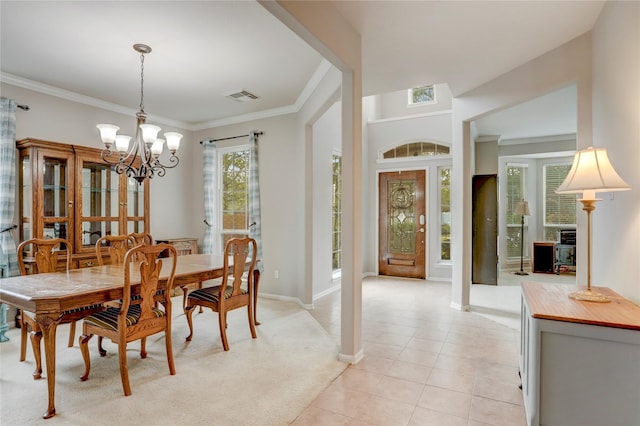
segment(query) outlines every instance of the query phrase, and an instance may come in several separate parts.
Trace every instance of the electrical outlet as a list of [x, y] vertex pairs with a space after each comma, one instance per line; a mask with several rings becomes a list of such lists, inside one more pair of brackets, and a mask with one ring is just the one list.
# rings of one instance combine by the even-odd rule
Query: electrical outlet
[[279, 279], [279, 270], [274, 270], [274, 277], [275, 279]]

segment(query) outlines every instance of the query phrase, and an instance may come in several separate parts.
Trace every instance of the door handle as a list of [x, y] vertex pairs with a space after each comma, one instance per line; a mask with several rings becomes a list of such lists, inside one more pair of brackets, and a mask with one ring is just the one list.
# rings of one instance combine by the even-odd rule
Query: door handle
[[[425, 215], [421, 214], [419, 217], [419, 221], [420, 225], [425, 225]], [[423, 230], [422, 232], [424, 232]]]
[[424, 228], [420, 228], [419, 231], [419, 232], [424, 233], [425, 231], [425, 229]]

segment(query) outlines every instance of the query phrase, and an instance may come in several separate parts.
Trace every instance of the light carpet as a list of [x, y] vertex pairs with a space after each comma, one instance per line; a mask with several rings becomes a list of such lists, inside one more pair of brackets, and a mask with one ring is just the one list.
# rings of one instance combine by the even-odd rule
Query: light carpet
[[104, 359], [97, 354], [97, 337], [90, 340], [91, 372], [88, 382], [78, 380], [85, 368], [77, 342], [72, 348], [67, 348], [68, 326], [60, 326], [57, 331], [56, 416], [47, 420], [41, 419], [47, 404], [47, 384], [45, 378], [34, 382], [31, 375], [35, 365], [30, 343], [25, 362], [18, 362], [20, 340], [19, 329], [12, 329], [7, 334], [11, 341], [0, 344], [0, 423], [4, 426], [33, 424], [156, 425], [286, 425], [293, 421], [300, 412], [348, 366], [337, 360], [338, 346], [308, 312], [292, 303], [266, 299], [259, 300], [258, 315], [261, 325], [256, 327], [257, 339], [251, 339], [245, 308], [228, 313], [228, 334], [230, 351], [224, 353], [219, 335], [217, 315], [209, 310], [194, 313], [194, 336], [192, 342], [184, 342], [189, 328], [180, 305], [181, 297], [174, 298], [173, 341], [176, 375], [169, 375], [163, 333], [150, 337], [147, 342], [148, 358], [139, 359], [139, 342], [132, 342], [127, 347], [129, 376], [132, 389], [132, 396], [124, 397], [119, 372], [117, 346], [109, 341], [103, 343], [109, 354]]

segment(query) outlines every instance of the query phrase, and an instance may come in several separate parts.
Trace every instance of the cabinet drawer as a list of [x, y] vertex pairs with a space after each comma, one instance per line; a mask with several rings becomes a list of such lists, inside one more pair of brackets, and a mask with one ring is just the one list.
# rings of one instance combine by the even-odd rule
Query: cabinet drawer
[[[97, 266], [99, 265], [97, 259], [95, 258], [91, 258], [93, 259], [81, 259], [77, 260], [78, 268], [84, 268], [88, 267]], [[105, 259], [105, 264], [109, 264], [110, 263], [108, 259]]]

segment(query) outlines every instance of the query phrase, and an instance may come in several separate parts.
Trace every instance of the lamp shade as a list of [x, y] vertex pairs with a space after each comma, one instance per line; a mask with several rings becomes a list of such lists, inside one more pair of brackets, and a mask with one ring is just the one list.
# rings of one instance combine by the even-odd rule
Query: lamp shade
[[530, 211], [529, 209], [528, 202], [523, 200], [517, 203], [514, 212], [515, 215], [519, 215], [528, 216], [530, 215]]
[[[600, 192], [621, 191], [630, 189], [629, 185], [618, 175], [609, 161], [606, 149], [602, 148], [597, 148], [589, 147], [575, 153], [572, 166], [566, 178], [556, 191], [556, 193], [588, 193], [592, 198], [595, 192]], [[587, 198], [586, 194], [582, 197]]]

